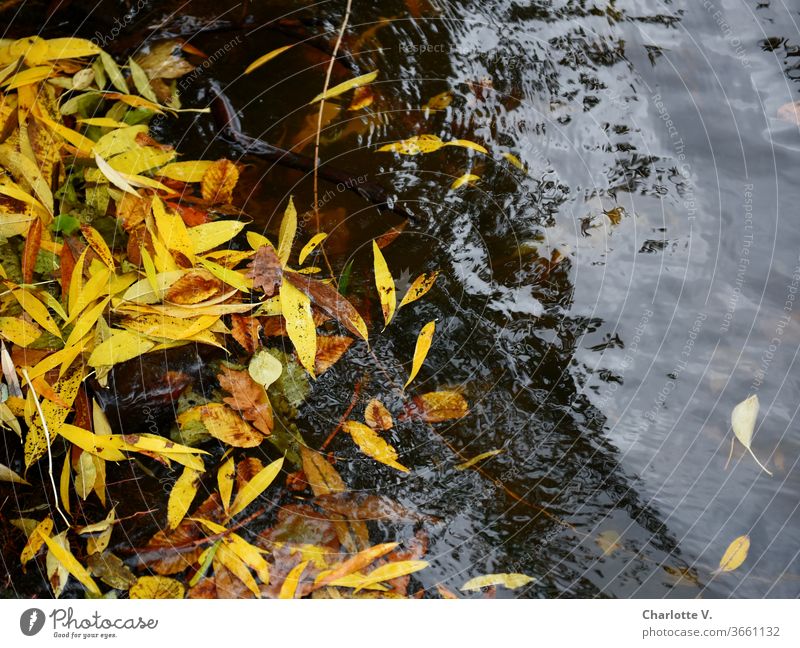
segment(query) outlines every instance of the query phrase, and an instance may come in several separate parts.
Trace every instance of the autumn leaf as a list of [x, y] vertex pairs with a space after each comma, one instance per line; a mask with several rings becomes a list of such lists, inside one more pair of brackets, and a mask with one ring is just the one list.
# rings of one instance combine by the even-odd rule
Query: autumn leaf
[[404, 306], [414, 302], [424, 296], [433, 286], [439, 274], [439, 270], [431, 273], [426, 273], [419, 276], [414, 280], [401, 301], [398, 310]]
[[316, 375], [321, 375], [337, 362], [349, 348], [353, 342], [352, 338], [344, 336], [317, 336], [317, 351], [315, 361], [315, 365]]
[[164, 301], [180, 305], [190, 305], [200, 303], [219, 295], [222, 290], [222, 281], [207, 270], [201, 268], [189, 270], [169, 286], [164, 296]]
[[248, 371], [252, 379], [257, 383], [265, 388], [267, 388], [279, 378], [283, 370], [283, 367], [280, 361], [266, 349], [262, 349], [253, 355], [248, 366]]
[[281, 309], [285, 320], [287, 333], [297, 352], [299, 361], [306, 369], [311, 376], [315, 376], [314, 368], [317, 344], [316, 328], [313, 319], [309, 297], [290, 282], [282, 282], [280, 288]]
[[346, 81], [335, 86], [322, 93], [318, 94], [309, 104], [313, 104], [319, 101], [334, 98], [352, 89], [369, 84], [377, 78], [378, 71], [376, 70], [371, 72]]
[[218, 378], [221, 387], [232, 395], [222, 400], [235, 410], [240, 412], [245, 419], [249, 421], [264, 435], [269, 435], [273, 428], [273, 417], [272, 408], [264, 387], [255, 382], [247, 372], [234, 370], [223, 366]]
[[52, 518], [48, 516], [38, 524], [29, 536], [20, 556], [20, 563], [24, 566], [28, 561], [32, 560], [44, 543], [44, 538], [50, 536], [53, 528], [53, 522]]
[[379, 566], [354, 583], [357, 592], [374, 584], [391, 580], [417, 572], [429, 566], [428, 561], [416, 560], [409, 560], [405, 561], [391, 562], [385, 565]]
[[248, 74], [289, 49], [294, 46], [294, 43], [292, 44], [274, 49], [255, 60], [245, 69], [244, 74]]
[[366, 423], [373, 429], [385, 431], [391, 429], [393, 426], [392, 416], [383, 404], [377, 399], [371, 399], [366, 407], [364, 415]]
[[200, 473], [190, 468], [185, 467], [181, 475], [175, 483], [170, 493], [167, 510], [168, 529], [175, 529], [185, 516], [198, 490], [199, 484]]
[[368, 340], [368, 333], [365, 322], [350, 302], [344, 297], [332, 286], [311, 278], [289, 271], [285, 273], [285, 278], [310, 298], [314, 304], [335, 318], [346, 328], [355, 335], [364, 340]]
[[304, 472], [309, 485], [316, 496], [326, 495], [332, 493], [342, 493], [347, 489], [340, 475], [330, 463], [326, 460], [325, 456], [302, 445], [300, 451], [302, 462]]
[[231, 446], [248, 448], [260, 445], [264, 438], [263, 434], [252, 427], [231, 409], [222, 403], [210, 403], [206, 405], [198, 406], [182, 413], [178, 418], [178, 422], [183, 426], [194, 420], [201, 422], [207, 431], [214, 437]]
[[347, 575], [359, 571], [373, 562], [377, 559], [395, 549], [399, 544], [395, 542], [390, 543], [385, 543], [369, 547], [352, 556], [333, 569], [319, 574], [316, 579], [312, 589], [316, 590]]
[[263, 291], [267, 298], [271, 297], [275, 294], [282, 281], [282, 268], [280, 259], [271, 245], [263, 245], [257, 249], [249, 268], [249, 275], [253, 280], [253, 286]]
[[233, 456], [229, 456], [222, 464], [217, 471], [217, 478], [218, 490], [224, 510], [228, 511], [231, 499], [235, 474], [235, 466]]
[[301, 562], [292, 569], [286, 577], [281, 587], [278, 597], [280, 599], [291, 599], [295, 598], [300, 580], [302, 575], [310, 561], [306, 560]]
[[397, 460], [397, 450], [381, 438], [373, 429], [357, 421], [350, 420], [343, 423], [343, 428], [353, 439], [362, 451], [368, 456], [378, 461], [403, 472], [409, 472], [408, 468], [400, 464]]
[[259, 472], [240, 489], [235, 498], [229, 512], [229, 517], [233, 517], [245, 509], [248, 505], [265, 491], [278, 475], [283, 465], [284, 459], [281, 458], [268, 465]]
[[393, 152], [405, 155], [414, 155], [434, 152], [446, 146], [453, 146], [471, 149], [484, 154], [488, 154], [488, 151], [482, 146], [469, 140], [459, 139], [445, 142], [438, 136], [431, 134], [423, 134], [415, 136], [396, 142], [384, 145], [377, 149], [378, 152]]
[[382, 253], [376, 242], [373, 240], [374, 270], [376, 287], [378, 292], [383, 313], [385, 324], [387, 327], [394, 314], [396, 305], [395, 284]]
[[453, 98], [453, 94], [452, 90], [448, 90], [432, 97], [423, 105], [423, 109], [434, 111], [438, 111], [443, 110], [450, 106]]
[[748, 451], [759, 466], [768, 474], [772, 477], [772, 473], [758, 460], [751, 447], [753, 435], [759, 410], [759, 401], [757, 395], [752, 395], [737, 405], [732, 412], [731, 417], [731, 422], [734, 434], [737, 438]]
[[471, 185], [480, 180], [480, 176], [473, 174], [467, 173], [457, 178], [451, 185], [451, 190], [456, 190], [460, 188], [465, 185]]
[[128, 594], [130, 599], [180, 599], [184, 598], [185, 590], [184, 586], [177, 580], [162, 576], [141, 576], [130, 588]]
[[187, 233], [195, 253], [200, 254], [218, 247], [228, 242], [241, 232], [245, 225], [245, 223], [239, 221], [225, 220], [220, 220], [201, 224], [188, 228]]
[[510, 589], [516, 589], [532, 582], [536, 579], [525, 574], [515, 573], [499, 573], [495, 574], [489, 574], [472, 578], [459, 588], [463, 591], [472, 591], [482, 589], [480, 588], [496, 585], [502, 585]]
[[374, 101], [374, 95], [370, 87], [365, 86], [356, 88], [354, 94], [348, 109], [350, 111], [356, 111], [370, 106]]
[[460, 393], [453, 391], [438, 391], [427, 393], [414, 397], [415, 413], [428, 423], [436, 423], [461, 418], [469, 412], [466, 400]]
[[621, 548], [621, 536], [617, 531], [611, 530], [600, 532], [595, 540], [597, 544], [603, 552], [603, 556], [609, 556], [617, 550]]
[[297, 213], [291, 196], [289, 202], [283, 216], [280, 226], [277, 253], [278, 258], [283, 268], [287, 265], [291, 252], [292, 245], [297, 232]]
[[718, 572], [728, 572], [733, 571], [743, 564], [747, 557], [750, 546], [750, 539], [748, 535], [742, 535], [733, 540], [729, 545], [719, 563]]
[[52, 538], [41, 533], [38, 529], [37, 531], [43, 539], [48, 548], [58, 562], [90, 592], [96, 595], [100, 595], [100, 590], [88, 572], [78, 561], [70, 551], [69, 548], [64, 546]]
[[33, 282], [34, 267], [40, 250], [42, 237], [42, 222], [40, 218], [35, 218], [30, 225], [25, 241], [21, 264], [22, 277], [24, 283], [29, 284]]
[[404, 385], [404, 389], [411, 383], [418, 373], [421, 367], [424, 362], [431, 345], [435, 329], [435, 321], [431, 321], [424, 326], [421, 331], [416, 342], [412, 363], [412, 369], [408, 379]]
[[314, 235], [301, 250], [299, 254], [298, 261], [299, 265], [302, 265], [310, 253], [314, 251], [319, 244], [327, 237], [327, 233], [321, 232]]
[[482, 461], [493, 456], [495, 456], [503, 452], [502, 448], [482, 453], [466, 461], [455, 466], [456, 470], [461, 471], [466, 470], [471, 467], [476, 465]]
[[238, 182], [239, 176], [239, 172], [235, 164], [229, 160], [225, 159], [220, 159], [213, 163], [206, 171], [203, 175], [201, 187], [201, 192], [204, 199], [212, 204], [229, 203], [232, 197], [233, 190]]

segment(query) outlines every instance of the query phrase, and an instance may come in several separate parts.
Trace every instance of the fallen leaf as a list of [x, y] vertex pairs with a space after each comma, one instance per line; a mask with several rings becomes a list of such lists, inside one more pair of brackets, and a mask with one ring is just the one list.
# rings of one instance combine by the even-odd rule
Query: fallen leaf
[[266, 466], [241, 488], [237, 494], [232, 505], [229, 513], [229, 517], [233, 517], [245, 509], [248, 505], [265, 491], [278, 475], [283, 465], [284, 459], [280, 458]]
[[373, 239], [374, 270], [376, 287], [378, 292], [386, 327], [390, 323], [395, 311], [396, 303], [395, 284], [382, 253], [376, 242]]
[[233, 456], [229, 456], [219, 468], [217, 472], [217, 478], [218, 490], [224, 510], [228, 512], [232, 494], [235, 475], [236, 474]]
[[365, 86], [356, 88], [354, 94], [348, 109], [350, 111], [356, 111], [370, 106], [374, 101], [374, 95], [371, 88]]
[[31, 223], [26, 236], [23, 251], [21, 263], [22, 278], [24, 283], [29, 284], [33, 281], [34, 268], [41, 247], [42, 233], [42, 220], [36, 217]]
[[162, 576], [142, 576], [129, 588], [129, 599], [183, 599], [185, 594], [185, 587], [177, 580]]
[[310, 561], [303, 561], [293, 568], [286, 577], [281, 587], [278, 598], [283, 599], [291, 599], [295, 598], [298, 586], [303, 573]]
[[752, 451], [751, 444], [759, 410], [759, 400], [757, 395], [753, 395], [735, 406], [731, 415], [731, 422], [734, 434], [736, 437], [749, 452], [759, 466], [768, 474], [772, 477], [772, 474], [758, 459]]
[[597, 544], [603, 552], [603, 556], [609, 556], [617, 550], [621, 548], [621, 536], [617, 531], [611, 530], [600, 532], [595, 540]]
[[398, 310], [404, 306], [409, 304], [419, 299], [426, 294], [433, 286], [439, 274], [439, 270], [431, 273], [426, 273], [419, 276], [414, 280], [401, 301]]
[[356, 591], [360, 590], [375, 584], [387, 581], [414, 573], [423, 569], [429, 566], [428, 561], [416, 560], [408, 560], [404, 561], [392, 562], [385, 565], [380, 566], [371, 571], [361, 579], [355, 583]]
[[347, 489], [340, 475], [330, 463], [326, 460], [325, 456], [304, 446], [300, 446], [300, 451], [304, 473], [307, 481], [315, 495], [318, 496], [334, 493], [342, 493]]
[[364, 340], [368, 340], [368, 332], [364, 321], [351, 303], [332, 286], [311, 278], [292, 272], [286, 272], [285, 277], [294, 285], [311, 299], [313, 303], [336, 319], [346, 328], [355, 335]]
[[283, 367], [280, 361], [266, 349], [261, 349], [253, 355], [248, 366], [248, 371], [252, 379], [257, 383], [265, 388], [267, 388], [279, 378], [283, 370]]
[[87, 561], [87, 565], [91, 571], [92, 575], [98, 578], [104, 583], [110, 587], [120, 590], [128, 590], [137, 580], [132, 572], [118, 556], [108, 552], [102, 553], [94, 553], [88, 556]]
[[535, 578], [521, 573], [498, 573], [479, 576], [471, 579], [461, 586], [461, 591], [469, 591], [478, 590], [484, 587], [502, 585], [510, 589], [515, 589], [535, 581]]
[[232, 197], [233, 191], [239, 179], [239, 171], [235, 164], [229, 160], [225, 159], [220, 159], [213, 163], [206, 171], [203, 175], [201, 186], [201, 192], [204, 199], [213, 204], [229, 203]]
[[76, 559], [67, 546], [37, 531], [41, 536], [56, 560], [91, 593], [99, 596], [101, 593], [99, 588], [86, 570]]
[[190, 240], [195, 253], [200, 254], [218, 247], [228, 242], [242, 231], [245, 225], [244, 222], [229, 220], [221, 220], [201, 224], [187, 229], [187, 234]]
[[281, 223], [279, 232], [278, 247], [276, 252], [282, 266], [286, 266], [291, 253], [292, 244], [296, 235], [297, 227], [297, 213], [291, 196], [289, 202], [283, 216]]
[[49, 536], [53, 528], [53, 519], [49, 516], [37, 524], [37, 525], [30, 534], [20, 556], [20, 562], [23, 566], [35, 556], [44, 543], [44, 537]]
[[466, 461], [455, 466], [456, 470], [461, 471], [465, 470], [490, 457], [495, 456], [502, 453], [504, 451], [501, 449], [497, 449], [489, 451], [480, 454]]
[[0, 481], [5, 482], [15, 483], [25, 485], [30, 485], [27, 481], [14, 471], [2, 464], [0, 464]]
[[352, 556], [333, 569], [319, 574], [312, 588], [312, 591], [328, 585], [328, 584], [348, 575], [361, 570], [382, 556], [395, 549], [399, 544], [395, 542], [376, 545], [365, 549]]
[[463, 417], [469, 412], [466, 400], [460, 393], [453, 391], [438, 391], [427, 393], [414, 397], [415, 413], [428, 423], [438, 423]]
[[300, 362], [312, 377], [316, 376], [314, 368], [317, 344], [316, 328], [314, 324], [309, 297], [290, 282], [282, 282], [280, 289], [281, 310], [286, 323], [287, 333], [295, 348]]
[[169, 286], [164, 296], [164, 300], [171, 303], [181, 305], [190, 305], [203, 302], [220, 294], [222, 290], [222, 281], [207, 270], [201, 268], [189, 270]]
[[412, 369], [408, 379], [404, 385], [404, 389], [411, 383], [416, 376], [424, 362], [431, 345], [435, 329], [435, 321], [431, 321], [422, 328], [416, 342], [412, 363]]
[[249, 275], [253, 280], [253, 287], [262, 290], [267, 298], [269, 298], [275, 295], [282, 281], [282, 268], [281, 261], [278, 257], [277, 253], [271, 245], [263, 245], [257, 249], [249, 268]]
[[368, 456], [378, 461], [403, 472], [409, 472], [409, 469], [397, 462], [397, 450], [379, 436], [373, 429], [357, 421], [349, 420], [342, 424], [343, 429], [349, 434], [362, 451]]
[[308, 241], [299, 254], [298, 261], [299, 265], [302, 265], [308, 256], [327, 236], [325, 232], [321, 232], [316, 234]]
[[192, 420], [192, 416], [196, 416], [210, 434], [214, 437], [233, 447], [256, 447], [262, 443], [264, 436], [260, 431], [256, 431], [253, 427], [231, 409], [222, 403], [210, 403], [187, 410], [179, 418], [179, 423], [185, 424]]
[[473, 184], [479, 180], [480, 180], [480, 176], [473, 174], [467, 173], [457, 178], [451, 185], [451, 190], [456, 190], [467, 184]]
[[245, 68], [244, 74], [248, 74], [289, 49], [294, 46], [294, 43], [292, 44], [274, 49], [258, 58]]
[[733, 571], [743, 564], [747, 557], [750, 546], [750, 539], [748, 535], [742, 535], [732, 541], [726, 550], [719, 564], [718, 572], [728, 572]]
[[[46, 572], [48, 581], [52, 587], [55, 598], [59, 598], [65, 587], [69, 577], [69, 571], [64, 564], [60, 562], [57, 556], [52, 550], [48, 550], [46, 557]], [[66, 531], [51, 538], [53, 543], [64, 551], [69, 552], [69, 544], [67, 538], [67, 533]]]
[[366, 407], [364, 415], [366, 423], [375, 430], [387, 431], [393, 427], [393, 420], [390, 413], [382, 403], [377, 399], [371, 399]]
[[235, 313], [231, 315], [231, 332], [235, 340], [250, 354], [254, 353], [261, 343], [259, 334], [262, 327], [260, 321], [256, 318]]
[[423, 109], [434, 111], [438, 111], [443, 110], [450, 106], [453, 98], [453, 93], [451, 89], [433, 96], [423, 105]]
[[198, 490], [201, 473], [198, 472], [186, 466], [181, 475], [176, 481], [169, 495], [167, 510], [168, 529], [175, 529], [183, 519], [196, 495]]
[[353, 342], [352, 338], [345, 336], [317, 336], [317, 349], [315, 361], [315, 370], [317, 376], [321, 375], [337, 362], [349, 348]]
[[335, 86], [322, 93], [318, 94], [309, 104], [313, 104], [319, 101], [334, 98], [352, 89], [369, 84], [377, 78], [378, 71], [376, 70], [371, 72], [346, 81]]

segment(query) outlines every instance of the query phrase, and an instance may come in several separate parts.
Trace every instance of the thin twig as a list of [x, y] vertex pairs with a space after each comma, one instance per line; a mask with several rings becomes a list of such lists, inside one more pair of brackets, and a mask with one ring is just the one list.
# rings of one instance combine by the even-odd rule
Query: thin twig
[[23, 368], [22, 373], [27, 384], [33, 395], [34, 400], [46, 438], [48, 461], [48, 471], [54, 494], [54, 501], [55, 507], [67, 525], [71, 526], [70, 521], [61, 509], [58, 502], [59, 497], [59, 493], [55, 483], [53, 472], [53, 466], [51, 448], [51, 438], [48, 426], [36, 392], [27, 373], [27, 369]]

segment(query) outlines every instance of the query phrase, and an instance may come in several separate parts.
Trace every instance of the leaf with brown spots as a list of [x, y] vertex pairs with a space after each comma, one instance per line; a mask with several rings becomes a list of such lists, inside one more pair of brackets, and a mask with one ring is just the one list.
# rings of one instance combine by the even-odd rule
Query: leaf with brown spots
[[165, 296], [165, 301], [181, 305], [188, 305], [200, 303], [220, 294], [222, 287], [222, 281], [205, 269], [200, 268], [190, 270], [171, 285]]
[[326, 495], [333, 493], [343, 493], [346, 489], [344, 482], [339, 474], [327, 460], [323, 454], [314, 451], [302, 445], [300, 451], [304, 472], [309, 485], [316, 496]]
[[327, 312], [351, 332], [363, 340], [367, 340], [368, 336], [366, 325], [363, 319], [350, 302], [337, 291], [333, 286], [294, 272], [287, 271], [283, 274], [292, 284], [307, 295], [315, 305]]
[[262, 245], [256, 252], [251, 263], [249, 265], [249, 271], [248, 276], [252, 277], [254, 287], [263, 291], [267, 298], [274, 296], [282, 281], [282, 266], [274, 248], [270, 245]]
[[178, 417], [179, 424], [183, 426], [195, 422], [200, 422], [213, 437], [233, 447], [256, 447], [263, 441], [264, 435], [255, 429], [234, 411], [222, 403], [210, 403], [205, 405], [198, 406], [185, 411]]
[[229, 160], [225, 159], [220, 159], [215, 162], [204, 173], [201, 185], [201, 190], [203, 198], [212, 204], [227, 203], [231, 201], [232, 194], [239, 178], [239, 172], [235, 164]]
[[250, 422], [261, 432], [265, 435], [269, 435], [273, 428], [273, 417], [271, 404], [264, 388], [253, 380], [247, 371], [239, 371], [224, 367], [218, 377], [221, 387], [232, 395], [223, 399], [232, 408], [240, 412], [243, 417]]
[[321, 375], [337, 362], [349, 348], [353, 342], [352, 338], [345, 336], [317, 336], [317, 350], [315, 360], [315, 368], [317, 375]]
[[234, 338], [248, 353], [253, 354], [260, 345], [260, 340], [259, 333], [262, 327], [260, 322], [257, 318], [236, 313], [231, 315], [231, 331]]
[[367, 405], [365, 409], [365, 421], [372, 429], [385, 431], [393, 428], [393, 420], [390, 413], [382, 403], [377, 399], [372, 399]]

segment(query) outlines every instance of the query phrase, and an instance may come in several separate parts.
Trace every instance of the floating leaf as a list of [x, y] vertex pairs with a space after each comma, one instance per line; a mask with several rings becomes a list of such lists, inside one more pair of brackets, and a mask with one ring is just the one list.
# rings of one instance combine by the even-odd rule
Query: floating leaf
[[314, 451], [304, 446], [300, 446], [300, 451], [303, 468], [307, 482], [316, 496], [327, 495], [333, 493], [341, 493], [345, 491], [346, 487], [340, 475], [335, 469], [327, 460], [323, 454]]
[[265, 491], [278, 475], [283, 465], [284, 459], [280, 458], [267, 466], [259, 472], [239, 490], [229, 512], [229, 517], [233, 517], [245, 509], [248, 505]]
[[404, 306], [409, 304], [423, 297], [433, 286], [439, 274], [439, 270], [431, 273], [425, 273], [419, 276], [414, 280], [401, 301], [398, 310]]
[[263, 434], [256, 430], [231, 409], [222, 403], [209, 403], [184, 411], [177, 419], [182, 428], [191, 422], [201, 422], [210, 435], [231, 446], [248, 448], [260, 445], [264, 438]]
[[240, 412], [243, 417], [250, 422], [264, 435], [269, 435], [273, 428], [273, 417], [272, 408], [264, 387], [253, 380], [248, 372], [235, 370], [222, 366], [222, 372], [218, 376], [220, 386], [232, 396], [222, 399], [232, 408]]
[[393, 426], [392, 416], [383, 404], [377, 399], [371, 399], [366, 407], [364, 415], [366, 423], [375, 430], [380, 430], [385, 431], [391, 429]]
[[345, 298], [332, 286], [311, 278], [292, 272], [286, 272], [285, 277], [294, 285], [304, 293], [310, 297], [314, 304], [334, 317], [353, 334], [364, 340], [368, 340], [368, 331], [364, 321], [350, 302]]
[[248, 372], [255, 382], [267, 388], [279, 378], [283, 370], [283, 367], [280, 361], [266, 349], [261, 349], [253, 355], [248, 366]]
[[513, 154], [509, 152], [502, 153], [502, 156], [515, 167], [524, 172], [525, 172], [525, 167], [521, 160]]
[[314, 368], [317, 344], [316, 337], [316, 329], [312, 314], [310, 301], [307, 295], [296, 288], [291, 282], [283, 281], [280, 287], [281, 310], [286, 323], [287, 333], [297, 352], [300, 362], [312, 377], [316, 376]]
[[378, 74], [377, 69], [375, 71], [359, 76], [339, 84], [318, 95], [308, 103], [312, 104], [324, 99], [329, 99], [334, 98], [350, 90], [370, 83], [376, 79]]
[[414, 403], [417, 414], [425, 421], [429, 423], [437, 423], [464, 417], [468, 412], [468, 404], [460, 393], [453, 391], [439, 391], [427, 393], [414, 397]]
[[[58, 599], [66, 586], [69, 576], [69, 571], [52, 550], [48, 550], [46, 557], [46, 570], [47, 578], [53, 590], [54, 596]], [[69, 543], [67, 539], [67, 532], [65, 531], [51, 538], [52, 542], [64, 551], [69, 552]]]
[[229, 456], [218, 469], [217, 476], [218, 489], [224, 510], [228, 511], [231, 499], [235, 475], [235, 466], [233, 456]]
[[374, 95], [371, 88], [364, 86], [356, 89], [348, 109], [350, 111], [356, 111], [370, 106], [374, 101]]
[[265, 244], [258, 248], [249, 267], [249, 276], [252, 277], [254, 287], [262, 290], [267, 298], [274, 296], [281, 283], [282, 277], [282, 265], [274, 248], [269, 244]]
[[490, 457], [495, 456], [502, 453], [504, 451], [501, 449], [497, 449], [489, 451], [480, 454], [470, 459], [465, 462], [456, 465], [456, 470], [461, 471], [465, 470]]
[[378, 291], [386, 327], [390, 323], [395, 311], [396, 303], [395, 284], [382, 253], [376, 242], [373, 239], [374, 270], [376, 287]]
[[472, 184], [480, 180], [480, 176], [468, 173], [461, 176], [454, 181], [451, 185], [451, 190], [456, 190], [463, 186], [468, 184]]
[[745, 400], [739, 403], [733, 410], [731, 416], [731, 422], [734, 434], [736, 437], [749, 452], [759, 466], [768, 474], [772, 477], [772, 474], [758, 459], [752, 451], [751, 444], [759, 410], [759, 400], [757, 395], [752, 395]]
[[357, 591], [378, 583], [387, 581], [414, 573], [423, 569], [429, 566], [428, 561], [416, 560], [407, 560], [388, 563], [376, 568], [354, 583]]
[[443, 110], [450, 106], [453, 98], [453, 94], [452, 89], [438, 94], [430, 98], [422, 108], [431, 111], [438, 111]]
[[471, 579], [461, 586], [461, 591], [467, 591], [478, 590], [484, 587], [498, 585], [502, 585], [510, 589], [515, 589], [535, 581], [535, 578], [521, 573], [499, 573], [480, 576]]
[[286, 266], [291, 253], [292, 244], [296, 235], [297, 227], [297, 213], [291, 196], [280, 225], [277, 254], [282, 266]]
[[394, 542], [392, 543], [385, 543], [366, 548], [348, 559], [333, 569], [319, 574], [314, 584], [313, 589], [318, 589], [327, 585], [345, 576], [359, 571], [370, 564], [378, 558], [394, 550], [399, 544]]
[[747, 557], [750, 546], [750, 539], [748, 535], [742, 535], [732, 541], [726, 550], [719, 564], [718, 572], [728, 572], [733, 571], [743, 564]]
[[488, 151], [482, 146], [469, 140], [459, 139], [445, 142], [438, 136], [431, 134], [423, 134], [381, 146], [376, 150], [379, 152], [393, 152], [405, 155], [414, 155], [434, 152], [446, 146], [453, 146], [471, 149], [488, 155]]
[[14, 471], [2, 464], [0, 464], [0, 481], [5, 482], [15, 483], [25, 485], [31, 485]]
[[408, 379], [404, 385], [404, 389], [411, 383], [416, 376], [425, 360], [431, 345], [435, 329], [435, 321], [431, 321], [422, 328], [416, 342], [412, 363], [412, 369]]
[[316, 234], [308, 241], [299, 254], [298, 262], [301, 266], [308, 256], [327, 236], [325, 232], [321, 232]]
[[196, 495], [199, 485], [200, 473], [190, 468], [185, 467], [181, 475], [176, 481], [170, 493], [168, 502], [167, 513], [168, 529], [175, 529], [183, 519]]
[[353, 342], [352, 338], [344, 336], [317, 336], [317, 352], [315, 360], [315, 367], [316, 375], [321, 375], [337, 362], [349, 348]]
[[245, 69], [244, 74], [248, 74], [294, 46], [294, 43], [292, 44], [274, 49], [255, 60]]
[[212, 204], [229, 203], [231, 199], [233, 191], [239, 179], [239, 173], [238, 169], [234, 163], [227, 159], [220, 159], [213, 163], [206, 171], [203, 175], [201, 187], [201, 192], [204, 199]]
[[343, 429], [349, 434], [362, 451], [368, 456], [384, 464], [392, 467], [403, 472], [409, 472], [408, 468], [400, 464], [397, 460], [398, 455], [396, 449], [385, 441], [372, 429], [366, 425], [356, 421], [350, 420], [342, 424]]
[[611, 530], [600, 532], [596, 538], [596, 542], [603, 552], [604, 556], [609, 556], [617, 550], [621, 548], [621, 536], [617, 531]]
[[310, 561], [306, 560], [295, 566], [288, 574], [281, 587], [278, 597], [280, 599], [291, 599], [295, 598], [298, 586], [302, 575]]
[[177, 580], [161, 576], [142, 576], [130, 587], [129, 594], [129, 598], [134, 599], [184, 599], [185, 587]]

